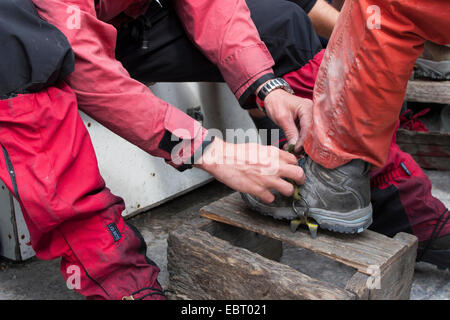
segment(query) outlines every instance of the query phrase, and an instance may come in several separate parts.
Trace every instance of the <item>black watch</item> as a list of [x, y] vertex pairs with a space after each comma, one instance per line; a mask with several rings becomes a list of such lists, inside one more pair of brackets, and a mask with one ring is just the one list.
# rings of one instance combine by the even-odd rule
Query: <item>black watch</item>
[[284, 79], [280, 78], [276, 78], [266, 82], [257, 94], [257, 96], [261, 101], [265, 101], [264, 100], [269, 93], [274, 90], [280, 88], [292, 94], [294, 94], [294, 92], [290, 86]]

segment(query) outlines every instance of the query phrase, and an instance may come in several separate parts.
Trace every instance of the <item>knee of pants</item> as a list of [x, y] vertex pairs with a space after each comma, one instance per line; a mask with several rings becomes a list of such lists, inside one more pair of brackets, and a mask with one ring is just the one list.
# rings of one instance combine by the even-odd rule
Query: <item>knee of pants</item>
[[88, 216], [106, 209], [122, 201], [107, 189], [99, 171], [96, 156], [88, 133], [78, 112], [75, 94], [67, 85], [62, 84], [36, 94], [21, 95], [6, 102], [0, 102], [0, 138], [3, 154], [0, 164], [0, 176], [18, 199], [29, 219], [43, 233], [48, 232], [64, 222], [75, 217]]
[[307, 29], [308, 31], [312, 31], [312, 24], [306, 12], [299, 6], [289, 1], [269, 0], [248, 0], [247, 3], [251, 13], [251, 17], [262, 37], [292, 36], [303, 29]]
[[270, 0], [248, 0], [247, 3], [251, 12], [251, 16], [257, 28], [262, 40], [264, 41], [276, 63], [274, 68], [276, 75], [281, 75], [299, 68], [305, 64], [315, 56], [322, 48], [320, 41], [313, 29], [312, 24], [307, 14], [301, 7], [294, 3], [288, 1]]

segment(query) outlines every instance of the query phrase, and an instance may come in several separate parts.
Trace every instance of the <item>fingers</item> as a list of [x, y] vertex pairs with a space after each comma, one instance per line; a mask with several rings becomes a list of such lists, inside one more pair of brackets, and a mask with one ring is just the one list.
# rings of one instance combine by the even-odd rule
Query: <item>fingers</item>
[[[266, 203], [270, 203], [274, 201], [275, 197], [270, 190], [275, 190], [288, 197], [292, 196], [294, 189], [293, 184], [283, 179], [284, 178], [292, 179], [295, 183], [300, 184], [304, 183], [305, 179], [303, 171], [298, 165], [297, 159], [294, 155], [273, 146], [264, 146], [257, 144], [245, 144], [245, 153], [233, 153], [235, 158], [233, 162], [222, 161], [220, 165], [201, 166], [216, 178], [230, 187], [238, 191], [251, 194], [257, 197]], [[249, 161], [250, 157], [249, 154], [255, 154], [258, 161]], [[238, 158], [243, 155], [243, 158]]]
[[287, 197], [292, 196], [292, 195], [294, 191], [294, 186], [290, 183], [285, 180], [284, 180], [280, 178], [276, 178], [278, 179], [273, 179], [269, 184], [269, 186], [273, 189], [277, 190], [279, 192], [283, 195]]
[[293, 165], [297, 164], [297, 159], [295, 155], [283, 150], [277, 149], [279, 150], [280, 158], [281, 160], [286, 161], [287, 164], [293, 164]]
[[295, 120], [292, 114], [293, 113], [286, 113], [276, 119], [278, 123], [278, 124], [283, 130], [286, 136], [288, 143], [288, 145], [293, 144], [295, 145], [297, 143], [299, 136], [299, 130], [295, 122]]
[[268, 189], [260, 193], [256, 194], [253, 194], [256, 196], [266, 203], [270, 203], [274, 201], [275, 199], [275, 197]]
[[294, 183], [301, 184], [305, 183], [305, 176], [303, 171], [301, 167], [293, 165], [285, 165], [280, 168], [279, 175], [267, 177], [266, 181], [264, 183], [263, 190], [258, 190], [257, 194], [254, 194], [258, 197], [263, 201], [267, 203], [271, 203], [275, 199], [273, 195], [270, 191], [270, 189], [274, 189], [286, 197], [291, 197], [294, 191], [294, 186], [289, 182], [281, 178], [283, 177], [291, 179], [296, 182]]
[[296, 165], [284, 165], [286, 166], [281, 166], [279, 171], [280, 177], [291, 179], [296, 183], [300, 185], [305, 183], [306, 179], [306, 177], [303, 170], [300, 166]]
[[307, 100], [298, 108], [297, 113], [298, 117], [300, 121], [300, 129], [301, 127], [299, 138], [296, 144], [295, 143], [294, 151], [299, 153], [310, 131], [312, 124], [312, 101], [308, 100]]
[[287, 197], [292, 196], [293, 192], [294, 192], [294, 188], [292, 184], [278, 177], [273, 176], [272, 178], [265, 181], [264, 186], [258, 187], [254, 189], [251, 193], [259, 198], [266, 203], [270, 203], [274, 201], [275, 197], [270, 190], [272, 189], [277, 191], [283, 195]]

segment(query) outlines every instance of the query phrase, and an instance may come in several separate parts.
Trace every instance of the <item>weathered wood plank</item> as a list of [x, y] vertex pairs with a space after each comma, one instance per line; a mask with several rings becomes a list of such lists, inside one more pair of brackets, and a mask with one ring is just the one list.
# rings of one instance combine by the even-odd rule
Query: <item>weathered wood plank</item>
[[168, 243], [168, 269], [170, 277], [170, 291], [174, 292], [174, 297], [185, 299], [320, 299], [354, 299], [357, 297], [352, 293], [336, 286], [310, 277], [287, 266], [268, 259], [244, 249], [232, 245], [228, 242], [215, 237], [207, 232], [188, 225], [184, 225], [169, 234]]
[[[375, 250], [370, 253], [376, 256], [380, 255], [383, 257], [390, 257], [398, 251], [401, 247], [389, 247], [392, 243], [391, 239], [382, 235], [370, 231], [362, 236], [361, 234], [357, 235], [350, 235], [346, 234], [332, 233], [322, 230], [324, 237], [321, 241], [334, 246], [337, 244], [336, 239], [341, 244], [347, 247], [364, 250], [369, 248]], [[245, 218], [246, 223], [253, 224], [256, 220], [262, 222], [262, 228], [265, 228], [269, 222], [273, 222], [273, 225], [281, 232], [289, 237], [296, 237], [296, 233], [287, 232], [286, 222], [282, 221], [277, 221], [272, 218], [262, 216], [250, 210], [242, 200], [238, 192], [214, 202], [199, 211], [203, 214], [203, 210], [214, 211], [224, 214], [224, 219], [228, 215], [238, 214]], [[301, 230], [302, 234], [306, 236], [306, 240], [308, 244], [317, 245], [321, 243], [311, 238], [305, 230]]]
[[369, 275], [364, 274], [360, 272], [356, 272], [349, 280], [346, 285], [345, 289], [350, 291], [356, 294], [357, 298], [363, 300], [368, 300], [369, 298], [369, 294], [370, 290], [367, 284], [369, 280]]
[[424, 144], [410, 143], [397, 142], [402, 150], [410, 154], [435, 158], [444, 158], [448, 161], [450, 161], [450, 134], [449, 137], [449, 145]]
[[390, 300], [397, 299], [402, 300], [410, 298], [410, 294], [415, 263], [418, 242], [417, 237], [410, 234], [402, 233], [398, 233], [393, 239], [402, 242], [406, 245], [403, 250], [401, 250], [389, 261], [388, 266], [377, 274], [376, 268], [373, 269], [374, 273], [370, 276], [357, 272], [354, 275], [348, 282], [345, 289], [355, 293], [359, 299], [382, 300]]
[[300, 229], [294, 233], [291, 232], [287, 223], [283, 221], [278, 221], [270, 217], [264, 217], [250, 210], [241, 199], [239, 193], [235, 193], [208, 205], [200, 210], [202, 216], [210, 219], [229, 224], [261, 234], [326, 256], [356, 269], [362, 273], [370, 275], [370, 267], [376, 265], [382, 270], [388, 266], [391, 259], [401, 250], [405, 247], [404, 243], [392, 239], [380, 234], [368, 230], [356, 235], [340, 234], [328, 232], [321, 229], [316, 239], [312, 239], [306, 229]]
[[380, 286], [379, 289], [371, 289], [369, 292], [369, 300], [392, 300], [394, 299], [405, 300], [410, 298], [410, 294], [417, 250], [418, 242], [418, 238], [410, 234], [400, 233], [393, 238], [404, 243], [406, 247], [396, 255], [389, 263], [388, 267], [381, 272]]
[[397, 143], [402, 150], [412, 155], [422, 168], [442, 170], [450, 170], [450, 133], [428, 132], [418, 132], [400, 129], [397, 131]]
[[403, 129], [399, 129], [397, 132], [397, 143], [407, 144], [424, 145], [434, 145], [448, 147], [450, 146], [450, 133], [432, 132], [420, 132], [407, 130]]
[[410, 80], [407, 85], [406, 100], [414, 102], [424, 102], [446, 104], [450, 103], [450, 81], [434, 81], [414, 80]]
[[203, 222], [199, 222], [199, 224], [193, 226], [200, 230], [205, 231], [217, 238], [227, 241], [232, 245], [247, 249], [264, 257], [279, 262], [283, 252], [282, 242], [278, 240], [261, 235], [257, 233], [235, 227], [231, 225], [215, 222], [208, 219], [200, 218], [199, 219], [209, 222], [203, 226]]
[[447, 171], [450, 170], [450, 158], [442, 157], [431, 157], [414, 154], [412, 154], [412, 156], [417, 163], [419, 164], [421, 168], [427, 169], [431, 169], [443, 171]]

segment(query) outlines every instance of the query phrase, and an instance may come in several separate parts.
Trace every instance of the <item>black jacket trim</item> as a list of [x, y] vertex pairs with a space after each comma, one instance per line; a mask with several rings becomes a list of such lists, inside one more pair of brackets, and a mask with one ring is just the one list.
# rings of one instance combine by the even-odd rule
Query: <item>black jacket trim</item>
[[256, 107], [257, 107], [254, 102], [255, 95], [254, 93], [257, 88], [265, 82], [267, 81], [275, 78], [275, 76], [273, 73], [269, 73], [264, 75], [259, 78], [251, 85], [246, 89], [239, 99], [239, 103], [243, 109], [252, 109]]

